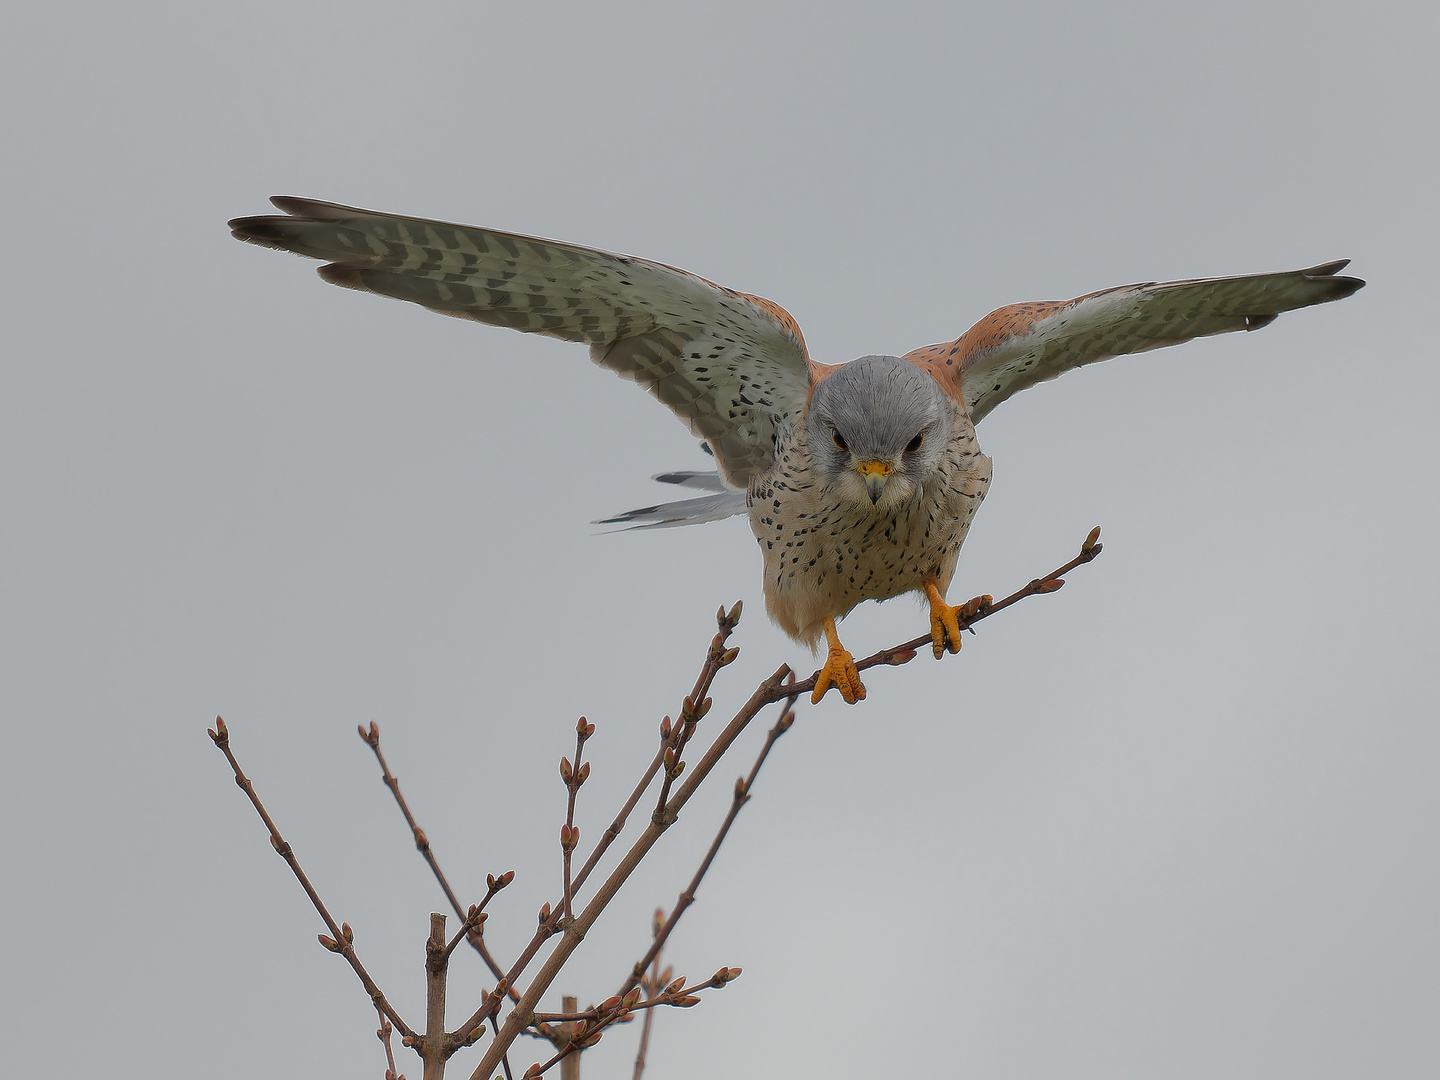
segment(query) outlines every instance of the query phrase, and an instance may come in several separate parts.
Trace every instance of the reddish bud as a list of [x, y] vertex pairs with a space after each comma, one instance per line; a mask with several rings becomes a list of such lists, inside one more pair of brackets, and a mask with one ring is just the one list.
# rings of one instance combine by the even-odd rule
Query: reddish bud
[[580, 1038], [588, 1029], [590, 1023], [586, 1020], [580, 1020], [574, 1026], [572, 1033], [572, 1040]]
[[576, 785], [578, 786], [582, 784], [587, 780], [590, 773], [590, 762], [585, 762], [580, 767], [576, 774]]
[[904, 650], [893, 653], [886, 662], [891, 666], [900, 666], [914, 659], [917, 654], [915, 650]]
[[549, 919], [551, 912], [551, 906], [547, 901], [538, 912], [538, 922], [543, 923]]
[[672, 780], [678, 779], [685, 769], [686, 763], [683, 759], [675, 764], [673, 768], [669, 770], [669, 775]]
[[341, 931], [344, 938], [347, 943], [353, 943], [354, 937], [354, 932], [348, 923], [342, 923]]
[[318, 940], [321, 945], [329, 951], [334, 952], [341, 952], [342, 948], [334, 939], [322, 934], [318, 936]]
[[585, 717], [583, 715], [577, 720], [576, 729], [577, 734], [583, 738], [586, 734], [587, 728], [589, 726]]
[[686, 980], [685, 976], [680, 976], [665, 987], [663, 993], [669, 995], [677, 993], [684, 987]]
[[652, 937], [657, 936], [663, 928], [666, 918], [666, 913], [664, 909], [657, 907], [652, 918]]
[[737, 600], [726, 617], [726, 621], [732, 626], [737, 625], [740, 620], [743, 608], [743, 602]]
[[562, 780], [568, 784], [573, 776], [573, 770], [568, 758], [562, 756], [559, 769]]
[[1095, 526], [1088, 535], [1082, 547], [1082, 553], [1087, 553], [1093, 550], [1098, 546], [1098, 542], [1101, 532], [1101, 527]]
[[429, 848], [428, 838], [423, 829], [416, 827], [414, 831], [415, 842], [417, 849], [423, 852]]
[[792, 710], [784, 714], [778, 723], [779, 732], [783, 734], [784, 732], [788, 731], [793, 724], [795, 719], [795, 714]]
[[504, 888], [513, 881], [515, 875], [515, 871], [511, 870], [504, 873], [499, 880], [499, 887]]
[[1065, 583], [1064, 579], [1053, 579], [1042, 582], [1037, 589], [1037, 592], [1042, 594], [1051, 593], [1059, 590]]
[[702, 703], [693, 710], [693, 716], [695, 720], [701, 719], [709, 712], [713, 699], [706, 697]]
[[597, 1008], [601, 1012], [608, 1012], [620, 1007], [623, 999], [619, 996], [613, 996], [604, 1000]]
[[536, 1062], [529, 1067], [523, 1075], [525, 1077], [536, 1077], [540, 1076], [542, 1071], [540, 1063]]
[[642, 992], [641, 987], [636, 986], [626, 994], [622, 1000], [623, 1005], [628, 1009], [632, 1007], [639, 1002]]
[[727, 983], [739, 977], [743, 969], [736, 967], [727, 967], [719, 970], [714, 977], [717, 985]]
[[671, 720], [669, 716], [665, 716], [660, 725], [660, 733], [662, 740], [668, 740], [671, 734], [672, 728]]
[[486, 1026], [482, 1023], [466, 1038], [465, 1043], [466, 1047], [472, 1045], [482, 1037], [486, 1030]]
[[692, 1007], [700, 1002], [701, 998], [694, 995], [688, 995], [676, 999], [672, 1004], [677, 1007], [684, 1008]]
[[403, 1046], [410, 1047], [415, 1045], [415, 1041], [411, 1036], [407, 1035], [402, 1037], [401, 1042]]
[[734, 798], [739, 799], [744, 798], [746, 794], [746, 785], [744, 777], [738, 777], [734, 786]]
[[581, 1048], [587, 1048], [594, 1045], [600, 1041], [604, 1033], [603, 1029], [596, 1031], [591, 1035], [579, 1043]]
[[734, 662], [738, 657], [740, 650], [738, 647], [732, 647], [724, 652], [718, 661], [719, 666], [726, 666]]

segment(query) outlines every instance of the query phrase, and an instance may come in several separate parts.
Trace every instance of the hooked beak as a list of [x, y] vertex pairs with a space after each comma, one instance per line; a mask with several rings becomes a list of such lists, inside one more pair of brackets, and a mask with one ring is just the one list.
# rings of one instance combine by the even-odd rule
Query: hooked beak
[[864, 482], [872, 505], [877, 502], [892, 471], [890, 463], [876, 460], [859, 463], [856, 467]]

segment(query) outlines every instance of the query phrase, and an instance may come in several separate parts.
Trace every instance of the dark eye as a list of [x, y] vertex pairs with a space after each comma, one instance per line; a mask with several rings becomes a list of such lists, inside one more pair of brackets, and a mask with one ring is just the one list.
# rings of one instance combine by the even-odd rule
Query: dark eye
[[920, 432], [907, 445], [904, 450], [908, 453], [915, 453], [921, 446], [924, 439], [924, 433]]
[[837, 429], [832, 429], [832, 438], [836, 446], [843, 451], [848, 450], [848, 446], [844, 438]]

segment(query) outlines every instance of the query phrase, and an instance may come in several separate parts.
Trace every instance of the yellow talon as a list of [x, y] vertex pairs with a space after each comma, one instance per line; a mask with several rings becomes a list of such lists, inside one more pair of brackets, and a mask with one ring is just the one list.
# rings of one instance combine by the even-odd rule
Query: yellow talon
[[961, 606], [953, 607], [946, 603], [935, 583], [926, 581], [924, 588], [930, 603], [930, 630], [934, 655], [938, 660], [945, 652], [958, 653], [961, 647], [961, 629], [959, 621], [962, 617], [968, 622], [993, 602], [993, 598], [988, 595], [979, 596]]
[[861, 681], [853, 657], [840, 643], [833, 618], [825, 617], [824, 628], [828, 643], [827, 658], [817, 674], [811, 700], [813, 704], [819, 702], [831, 686], [837, 688], [846, 704], [853, 704], [866, 697], [866, 689]]

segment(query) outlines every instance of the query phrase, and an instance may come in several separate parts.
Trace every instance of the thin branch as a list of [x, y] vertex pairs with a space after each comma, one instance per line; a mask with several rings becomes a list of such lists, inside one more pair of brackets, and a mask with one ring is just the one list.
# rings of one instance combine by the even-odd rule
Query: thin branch
[[[656, 1014], [654, 1010], [646, 1010], [634, 1066], [632, 1080], [642, 1080], [654, 1018]], [[659, 989], [661, 982], [660, 970], [661, 951], [658, 947], [655, 951], [651, 971], [648, 977], [642, 976], [641, 984], [643, 991], [653, 994]], [[665, 923], [665, 911], [657, 907], [652, 923], [652, 938], [657, 938]]]
[[[658, 956], [682, 915], [694, 902], [696, 892], [740, 811], [750, 799], [752, 789], [759, 772], [775, 743], [793, 724], [795, 716], [792, 710], [799, 691], [787, 695], [780, 716], [769, 732], [747, 777], [737, 778], [730, 808], [699, 867], [663, 925], [656, 933], [652, 945], [643, 958], [635, 964], [632, 972], [618, 992], [622, 996], [642, 982], [647, 967], [654, 963], [658, 966]], [[791, 674], [786, 689], [793, 687], [794, 680]]]
[[284, 840], [256, 792], [253, 784], [244, 774], [230, 746], [228, 730], [222, 718], [217, 717], [216, 728], [207, 732], [230, 764], [237, 784], [245, 792], [268, 830], [272, 846], [285, 860], [331, 933], [331, 938], [321, 937], [321, 942], [328, 950], [343, 955], [361, 981], [375, 1006], [390, 1019], [403, 1036], [414, 1038], [416, 1033], [401, 1018], [360, 962], [353, 946], [353, 934], [347, 924], [337, 925], [301, 867], [290, 844]]
[[[739, 648], [726, 648], [729, 636], [738, 624], [744, 606], [738, 600], [728, 613], [722, 607], [717, 614], [718, 632], [712, 640], [705, 662], [690, 695], [685, 698], [674, 729], [669, 735], [663, 754], [665, 771], [655, 813], [662, 814], [672, 785], [683, 771], [686, 765], [680, 757], [695, 731], [699, 721], [707, 714], [711, 704], [708, 691], [720, 669], [732, 663], [739, 655]], [[665, 727], [662, 722], [662, 739], [666, 737]]]
[[574, 813], [579, 788], [589, 776], [590, 766], [581, 760], [586, 740], [594, 734], [595, 727], [582, 716], [575, 727], [577, 736], [574, 767], [567, 758], [562, 757], [560, 765], [561, 777], [567, 788], [567, 811], [565, 824], [562, 828], [560, 838], [563, 860], [563, 917], [567, 920], [572, 919], [572, 906], [573, 892], [571, 877], [571, 864], [573, 851], [579, 840], [579, 830], [574, 824]]
[[383, 1044], [385, 1050], [387, 1065], [385, 1080], [405, 1080], [404, 1075], [397, 1073], [391, 1040], [393, 1028], [389, 1020], [377, 1006], [377, 1012], [381, 1025], [377, 1032], [377, 1036]]
[[[417, 823], [400, 789], [397, 777], [392, 774], [381, 750], [378, 724], [372, 720], [368, 728], [357, 725], [357, 732], [372, 750], [382, 771], [382, 780], [391, 791], [412, 833], [417, 849], [425, 859], [457, 917], [463, 921], [467, 921], [467, 914], [442, 871], [425, 832]], [[473, 926], [466, 938], [481, 957], [496, 979], [503, 978], [503, 972], [484, 942], [483, 927]], [[494, 881], [503, 879], [505, 885], [513, 878], [513, 870], [497, 878], [489, 877], [492, 891], [481, 904], [482, 910], [495, 891]]]

